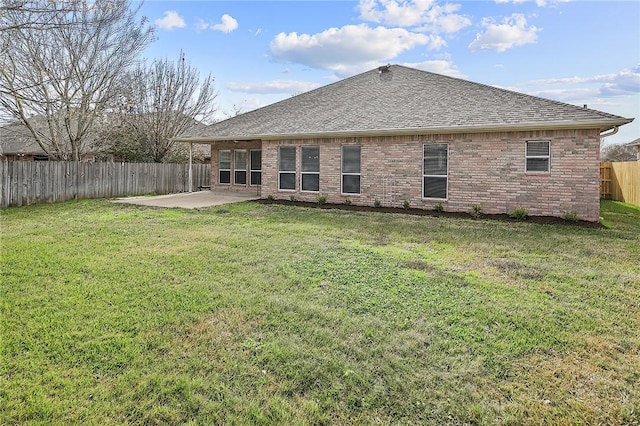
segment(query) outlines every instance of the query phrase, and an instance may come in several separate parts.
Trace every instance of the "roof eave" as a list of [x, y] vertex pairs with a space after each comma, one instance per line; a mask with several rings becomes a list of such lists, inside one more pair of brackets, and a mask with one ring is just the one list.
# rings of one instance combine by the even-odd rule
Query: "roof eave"
[[448, 126], [424, 128], [376, 129], [345, 131], [310, 132], [285, 134], [265, 134], [214, 136], [204, 136], [175, 138], [176, 142], [193, 143], [201, 143], [205, 144], [226, 141], [273, 140], [354, 137], [371, 137], [380, 136], [415, 135], [467, 133], [484, 133], [518, 131], [547, 130], [590, 129], [598, 129], [602, 132], [633, 122], [634, 118], [613, 118], [609, 119], [584, 121], [557, 121], [508, 124], [460, 126]]

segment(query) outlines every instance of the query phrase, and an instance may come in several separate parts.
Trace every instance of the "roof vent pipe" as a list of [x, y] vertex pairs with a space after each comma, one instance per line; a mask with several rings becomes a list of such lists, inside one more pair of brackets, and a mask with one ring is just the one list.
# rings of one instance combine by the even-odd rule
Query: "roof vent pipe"
[[390, 69], [391, 65], [389, 64], [387, 65], [378, 67], [378, 70], [380, 74], [385, 73], [390, 71]]
[[583, 107], [585, 109], [587, 109], [587, 104], [584, 104]]

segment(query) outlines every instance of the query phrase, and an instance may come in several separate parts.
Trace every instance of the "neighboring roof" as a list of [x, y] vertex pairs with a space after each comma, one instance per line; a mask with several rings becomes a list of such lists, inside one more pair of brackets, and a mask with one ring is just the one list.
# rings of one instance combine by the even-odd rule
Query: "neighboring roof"
[[[46, 153], [38, 144], [29, 129], [23, 124], [18, 122], [14, 122], [5, 126], [0, 127], [0, 155], [46, 155]], [[194, 152], [205, 157], [210, 157], [210, 146], [206, 144], [195, 144], [193, 148]], [[32, 124], [38, 129], [42, 129], [46, 128], [46, 122], [43, 117], [37, 116], [30, 119]], [[202, 131], [208, 127], [201, 122], [196, 120], [192, 120], [192, 131]], [[86, 136], [91, 140], [98, 138], [97, 134], [94, 132]], [[111, 115], [102, 120], [117, 119]], [[101, 150], [95, 149], [96, 153]]]
[[15, 123], [0, 128], [0, 155], [18, 155], [22, 154], [31, 155], [43, 155], [47, 153], [40, 147], [29, 131], [23, 124]]
[[424, 133], [454, 133], [461, 132], [566, 128], [600, 128], [601, 132], [634, 120], [594, 110], [531, 96], [494, 87], [397, 65], [391, 65], [366, 72], [211, 125], [203, 130], [191, 133], [177, 139], [183, 141], [200, 141], [267, 139]]
[[631, 146], [636, 146], [640, 147], [640, 138], [638, 138], [626, 144], [626, 145]]

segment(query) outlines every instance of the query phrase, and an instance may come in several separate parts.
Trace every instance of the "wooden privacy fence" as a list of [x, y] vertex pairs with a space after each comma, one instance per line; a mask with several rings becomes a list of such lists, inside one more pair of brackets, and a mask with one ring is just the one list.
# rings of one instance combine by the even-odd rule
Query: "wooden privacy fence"
[[603, 162], [600, 167], [601, 181], [601, 185], [600, 192], [601, 198], [616, 200], [640, 206], [640, 162], [637, 161], [633, 162]]
[[[105, 198], [150, 194], [165, 194], [189, 191], [189, 164], [132, 163], [87, 163], [46, 161], [48, 162], [30, 162], [10, 161], [0, 161], [0, 207], [19, 206], [32, 204], [60, 202], [72, 199]], [[211, 168], [210, 164], [193, 164], [193, 189], [209, 185]]]

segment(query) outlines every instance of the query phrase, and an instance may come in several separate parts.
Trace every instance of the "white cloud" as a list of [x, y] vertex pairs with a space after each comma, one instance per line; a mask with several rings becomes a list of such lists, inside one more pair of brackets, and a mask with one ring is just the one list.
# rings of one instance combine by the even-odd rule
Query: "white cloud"
[[418, 46], [425, 46], [429, 49], [438, 49], [447, 44], [441, 37], [434, 35], [428, 35], [411, 32], [405, 29], [380, 27], [372, 28], [365, 24], [361, 24], [328, 29], [320, 33], [314, 34], [280, 33], [270, 42], [270, 50], [274, 58], [279, 60], [302, 64], [315, 68], [331, 70], [342, 75], [348, 75], [376, 67], [382, 62], [386, 62], [404, 52]]
[[[572, 1], [573, 0], [535, 0], [536, 5], [539, 7], [551, 6], [555, 6], [559, 3], [564, 3]], [[501, 4], [502, 3], [507, 3], [520, 4], [525, 3], [532, 0], [495, 0], [495, 3]]]
[[527, 26], [525, 15], [517, 13], [503, 19], [502, 23], [498, 24], [490, 18], [484, 18], [482, 25], [486, 30], [478, 34], [473, 42], [468, 46], [470, 50], [474, 51], [488, 49], [492, 49], [498, 52], [502, 52], [514, 47], [537, 42], [537, 33], [543, 29], [532, 26]]
[[461, 72], [455, 65], [452, 61], [444, 60], [431, 60], [418, 63], [404, 63], [403, 65], [421, 70], [435, 73], [457, 78], [466, 78], [466, 75]]
[[238, 21], [229, 15], [224, 13], [221, 18], [221, 22], [217, 24], [211, 23], [199, 18], [196, 23], [196, 30], [201, 31], [209, 29], [222, 32], [227, 34], [237, 29], [238, 27]]
[[[589, 92], [590, 96], [607, 97], [623, 96], [627, 95], [640, 93], [640, 64], [630, 69], [625, 69], [618, 73], [605, 74], [588, 77], [575, 77], [535, 80], [527, 84], [534, 86], [551, 86], [555, 85], [572, 86], [559, 89], [542, 89], [539, 93], [547, 93], [554, 94], [554, 99], [558, 99], [558, 96], [562, 96], [562, 100], [568, 97], [575, 97], [580, 100], [580, 93], [585, 93]], [[577, 87], [580, 86], [589, 86], [593, 87]]]
[[319, 87], [318, 83], [313, 82], [290, 80], [272, 80], [274, 81], [254, 82], [230, 82], [226, 84], [226, 87], [232, 91], [256, 94], [269, 94], [284, 93], [289, 94], [305, 92]]
[[456, 13], [460, 8], [460, 4], [450, 4], [440, 5], [436, 0], [416, 0], [412, 1], [400, 0], [361, 0], [359, 4], [360, 18], [367, 21], [403, 27], [420, 27], [416, 30], [438, 33], [454, 33], [467, 26], [471, 25], [471, 20], [466, 16]]
[[553, 100], [570, 103], [591, 98], [596, 98], [599, 96], [599, 92], [598, 88], [574, 88], [570, 89], [554, 89], [532, 90], [526, 91], [527, 94]]
[[164, 17], [155, 20], [154, 22], [157, 27], [162, 29], [171, 30], [174, 28], [182, 28], [186, 26], [184, 19], [175, 11], [171, 10], [164, 12]]
[[221, 23], [219, 24], [213, 25], [212, 29], [218, 31], [224, 32], [225, 33], [229, 33], [233, 31], [238, 28], [238, 21], [229, 15], [225, 13], [221, 18]]

